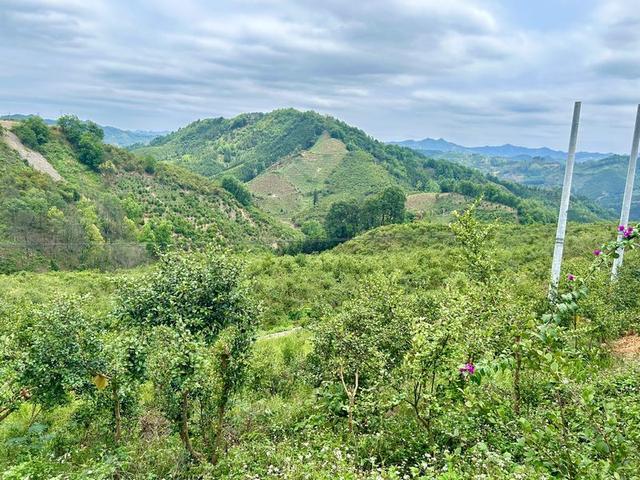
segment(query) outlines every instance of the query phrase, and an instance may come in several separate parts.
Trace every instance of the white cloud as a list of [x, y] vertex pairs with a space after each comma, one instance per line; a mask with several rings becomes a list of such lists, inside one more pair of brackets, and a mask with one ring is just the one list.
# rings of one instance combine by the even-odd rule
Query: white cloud
[[[439, 135], [464, 143], [504, 142], [565, 147], [564, 129], [574, 99], [585, 100], [583, 149], [625, 150], [628, 130], [621, 127], [640, 98], [640, 9], [631, 6], [639, 1], [600, 1], [598, 9], [582, 11], [580, 21], [561, 28], [535, 28], [535, 22], [518, 23], [511, 15], [514, 3], [503, 0], [373, 0], [365, 3], [336, 0], [252, 0], [209, 2], [204, 0], [158, 1], [3, 0], [0, 12], [0, 55], [4, 60], [0, 76], [0, 113], [39, 111], [53, 116], [69, 111], [110, 124], [133, 128], [174, 128], [194, 118], [286, 107], [312, 108], [339, 116], [384, 139]], [[577, 0], [567, 0], [551, 7], [559, 9], [582, 4]]]

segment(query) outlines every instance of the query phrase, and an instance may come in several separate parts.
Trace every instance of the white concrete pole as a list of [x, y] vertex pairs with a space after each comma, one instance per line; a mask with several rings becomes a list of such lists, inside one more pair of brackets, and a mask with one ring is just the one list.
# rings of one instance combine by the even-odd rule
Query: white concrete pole
[[581, 107], [581, 102], [575, 102], [574, 107], [573, 116], [568, 153], [560, 205], [556, 235], [552, 265], [549, 295], [550, 300], [554, 300], [555, 298], [560, 277], [561, 265], [563, 254], [564, 241], [566, 230], [567, 216], [569, 205], [574, 164]]
[[[620, 218], [620, 225], [627, 226], [629, 220], [630, 210], [636, 172], [636, 164], [638, 153], [638, 149], [640, 141], [640, 105], [638, 105], [634, 131], [625, 188]], [[617, 252], [619, 256], [614, 259], [611, 279], [615, 280], [619, 267], [622, 266], [623, 260], [624, 249], [620, 248]], [[622, 240], [623, 232], [618, 231], [617, 241]]]

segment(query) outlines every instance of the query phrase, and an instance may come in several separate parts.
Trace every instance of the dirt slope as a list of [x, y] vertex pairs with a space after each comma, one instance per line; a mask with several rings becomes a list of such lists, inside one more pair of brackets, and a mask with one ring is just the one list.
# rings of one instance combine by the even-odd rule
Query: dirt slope
[[21, 158], [27, 162], [32, 168], [48, 175], [55, 181], [59, 181], [63, 178], [46, 159], [43, 155], [26, 147], [16, 135], [9, 130], [14, 124], [14, 122], [6, 121], [0, 121], [0, 125], [4, 128], [2, 136], [2, 140], [19, 154]]

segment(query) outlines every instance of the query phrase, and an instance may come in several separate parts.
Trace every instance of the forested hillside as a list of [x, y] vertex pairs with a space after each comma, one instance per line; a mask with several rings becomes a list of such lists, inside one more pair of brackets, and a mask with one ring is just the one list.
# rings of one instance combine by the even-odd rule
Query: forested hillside
[[[535, 187], [556, 188], [562, 184], [564, 173], [564, 161], [545, 157], [523, 157], [515, 158], [493, 157], [483, 155], [460, 153], [436, 154], [438, 158], [447, 159], [501, 178], [518, 183]], [[628, 156], [613, 155], [606, 158], [577, 162], [574, 168], [573, 191], [577, 194], [592, 201], [603, 208], [609, 210], [618, 211], [622, 203], [628, 164]], [[631, 218], [640, 218], [640, 203], [634, 201], [631, 212]], [[634, 197], [638, 198], [640, 194], [640, 187], [636, 183]]]
[[[406, 148], [381, 143], [361, 131], [334, 118], [315, 113], [286, 109], [265, 114], [259, 113], [245, 114], [229, 119], [222, 118], [199, 120], [169, 135], [156, 139], [147, 147], [135, 150], [137, 154], [148, 155], [180, 165], [204, 175], [214, 177], [233, 175], [246, 182], [261, 206], [285, 220], [301, 226], [305, 221], [323, 219], [333, 203], [350, 199], [363, 200], [389, 186], [398, 186], [408, 195], [421, 192], [462, 194], [470, 200], [482, 194], [487, 202], [512, 209], [512, 219], [525, 223], [554, 221], [559, 199], [558, 190], [543, 191], [487, 176], [475, 170], [459, 166], [449, 161], [430, 158]], [[611, 213], [581, 198], [575, 198], [569, 215], [573, 220], [588, 221], [609, 217]], [[446, 209], [447, 203], [438, 206], [435, 211]]]
[[64, 127], [47, 127], [42, 123], [38, 136], [24, 123], [6, 127], [13, 128], [28, 146], [41, 153], [63, 178], [57, 181], [27, 165], [17, 152], [4, 141], [0, 143], [0, 272], [30, 269], [131, 266], [145, 261], [170, 245], [206, 244], [210, 242], [235, 248], [262, 248], [295, 236], [294, 232], [254, 207], [241, 205], [230, 193], [204, 178], [175, 166], [158, 163], [152, 159], [140, 159], [125, 151], [102, 143], [101, 129], [74, 132], [68, 129], [79, 124], [71, 121], [65, 134]]

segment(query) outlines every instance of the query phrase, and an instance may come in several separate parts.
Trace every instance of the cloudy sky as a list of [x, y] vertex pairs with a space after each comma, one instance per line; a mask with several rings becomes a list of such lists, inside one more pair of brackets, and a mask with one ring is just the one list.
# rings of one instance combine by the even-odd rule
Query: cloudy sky
[[323, 0], [147, 0], [0, 0], [0, 113], [37, 113], [51, 118], [68, 112], [106, 124], [133, 129], [174, 129], [195, 119], [288, 107], [311, 109], [334, 115], [383, 140], [431, 137], [441, 137], [467, 145], [510, 143], [566, 149], [573, 100], [584, 101], [579, 149], [624, 152], [629, 149], [636, 105], [640, 102], [640, 0], [369, 0], [365, 1]]

